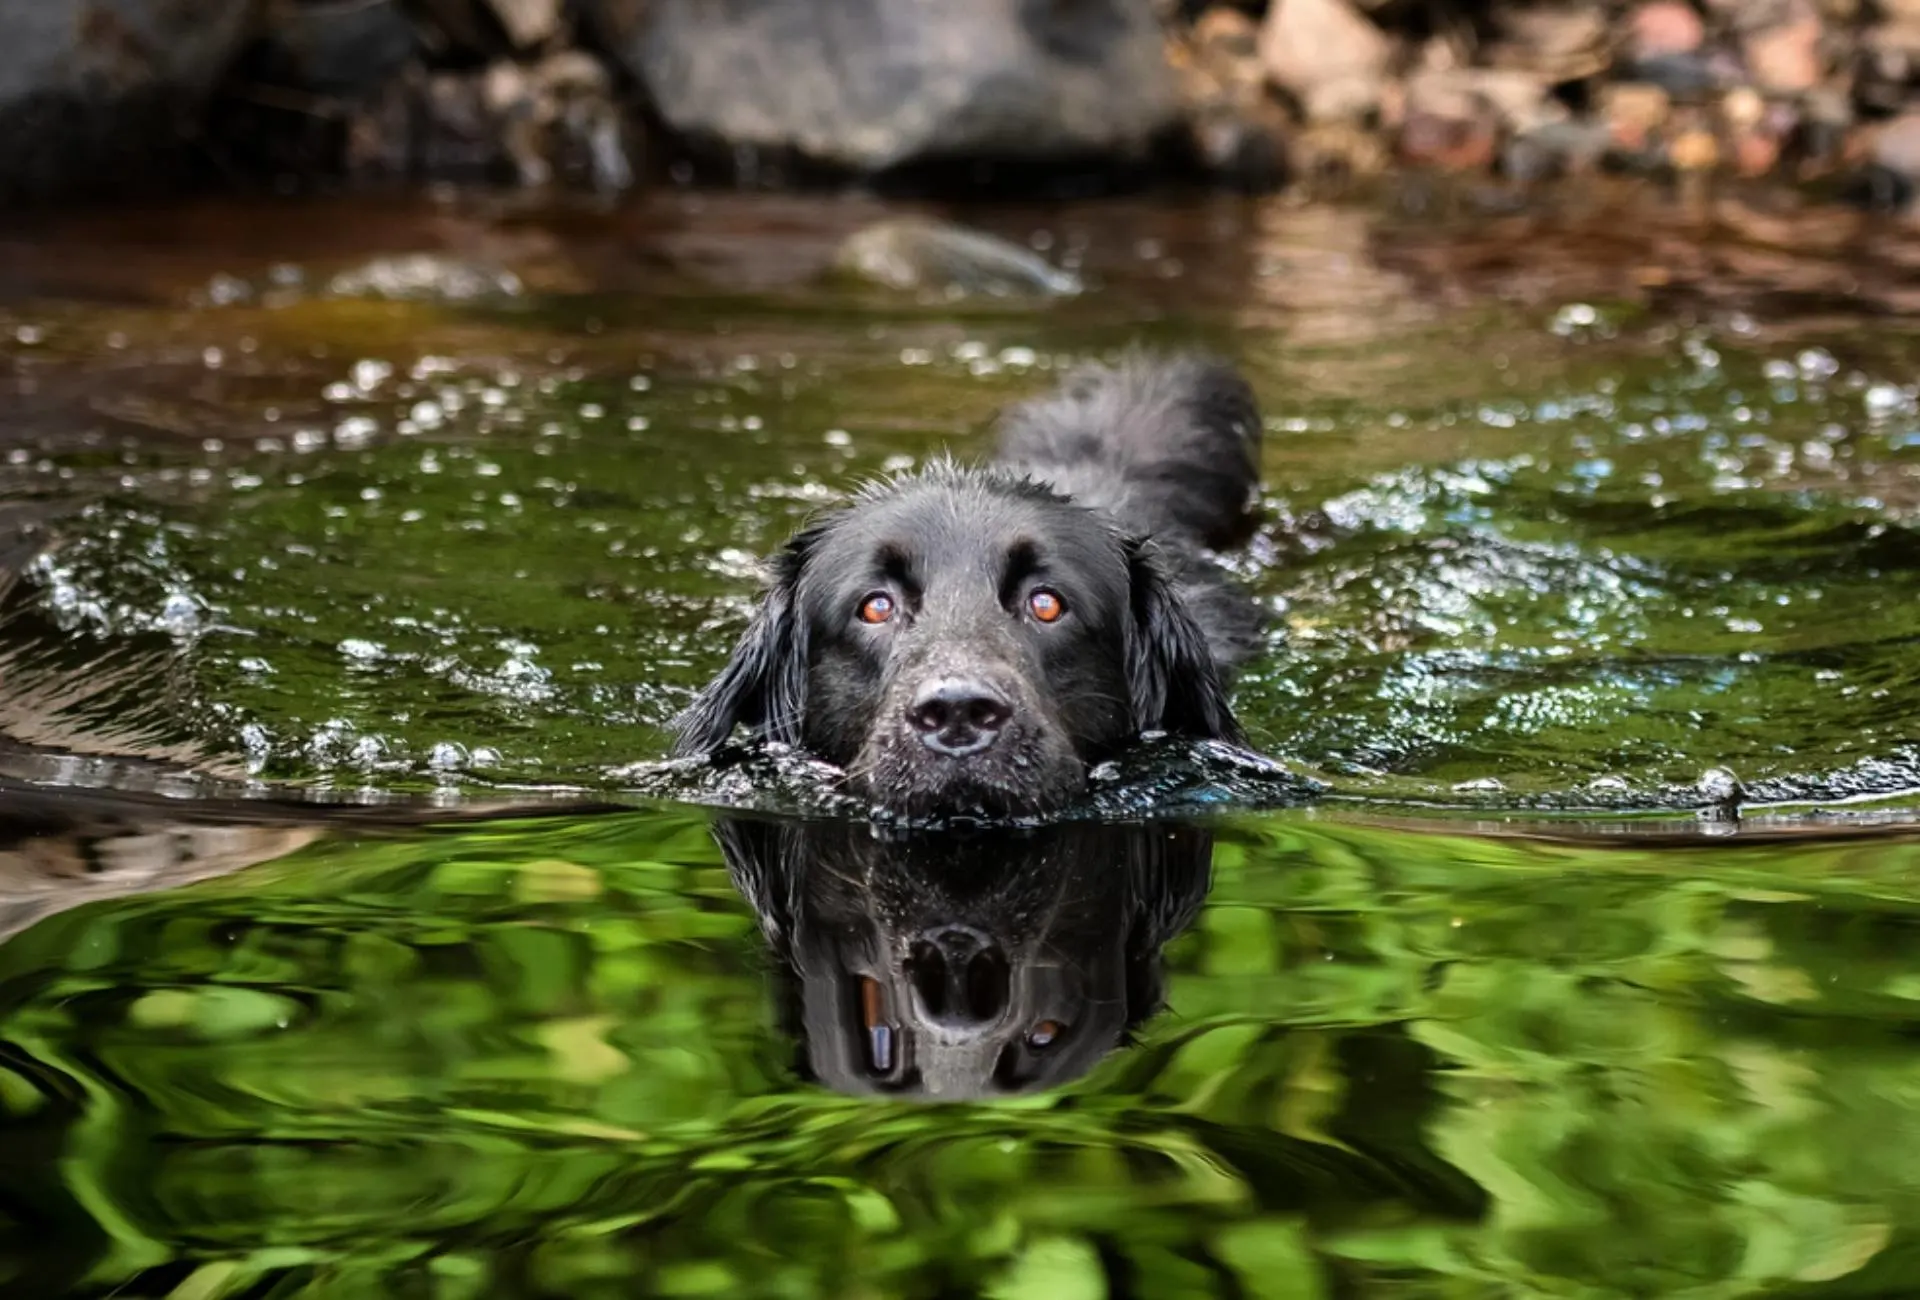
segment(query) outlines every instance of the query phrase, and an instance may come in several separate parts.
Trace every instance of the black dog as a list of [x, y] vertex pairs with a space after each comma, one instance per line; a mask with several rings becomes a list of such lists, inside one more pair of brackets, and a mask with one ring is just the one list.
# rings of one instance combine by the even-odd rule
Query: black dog
[[1200, 554], [1242, 539], [1257, 484], [1261, 423], [1249, 386], [1226, 364], [1202, 357], [1132, 358], [1115, 367], [1089, 366], [1071, 374], [1055, 394], [1017, 406], [1002, 419], [995, 465], [982, 470], [943, 465], [871, 489], [794, 537], [773, 562], [773, 581], [729, 663], [679, 720], [678, 754], [713, 753], [740, 724], [757, 739], [798, 746], [846, 769], [851, 790], [891, 813], [915, 818], [1024, 816], [1060, 808], [1083, 790], [1088, 767], [1145, 731], [1239, 741], [1224, 682], [1258, 642], [1258, 610]]
[[995, 828], [975, 835], [877, 834], [868, 826], [722, 818], [715, 828], [735, 884], [753, 907], [775, 956], [782, 1026], [795, 1039], [801, 1072], [839, 1091], [956, 1100], [1053, 1088], [1085, 1073], [1163, 1005], [1162, 949], [1196, 916], [1209, 886], [1213, 838], [1204, 828], [1175, 824], [1063, 824], [1026, 832]]

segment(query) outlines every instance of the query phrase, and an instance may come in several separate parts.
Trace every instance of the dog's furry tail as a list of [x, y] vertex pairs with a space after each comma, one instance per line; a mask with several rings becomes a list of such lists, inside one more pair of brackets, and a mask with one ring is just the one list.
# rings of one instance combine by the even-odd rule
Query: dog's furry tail
[[1089, 364], [1072, 371], [1053, 393], [1013, 406], [1000, 419], [996, 462], [1051, 484], [1082, 503], [1114, 514], [1129, 531], [1142, 535], [1180, 535], [1217, 549], [1245, 540], [1258, 487], [1262, 423], [1251, 388], [1229, 362], [1203, 354], [1156, 355], [1134, 351], [1114, 365]]

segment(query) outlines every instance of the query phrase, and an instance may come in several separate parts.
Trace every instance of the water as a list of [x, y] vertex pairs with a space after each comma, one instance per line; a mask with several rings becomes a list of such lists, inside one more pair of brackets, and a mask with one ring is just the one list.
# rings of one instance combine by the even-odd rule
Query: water
[[[1920, 1059], [1910, 1049], [1915, 858], [1920, 402], [1909, 305], [1907, 236], [1834, 214], [1612, 207], [1604, 196], [1503, 217], [1423, 194], [1420, 213], [1212, 201], [973, 213], [1085, 278], [1087, 292], [1058, 302], [901, 295], [831, 279], [836, 241], [882, 211], [859, 201], [665, 198], [623, 213], [370, 203], [89, 217], [0, 239], [0, 571], [0, 682], [0, 1295], [1871, 1295], [1905, 1286], [1920, 1220]], [[1152, 750], [1114, 772], [1071, 825], [955, 842], [871, 829], [795, 761], [742, 776], [659, 766], [666, 720], [720, 660], [751, 599], [754, 558], [847, 484], [977, 442], [995, 407], [1138, 337], [1223, 348], [1250, 372], [1269, 418], [1265, 525], [1234, 567], [1276, 614], [1273, 644], [1236, 696], [1265, 765], [1228, 753]]]

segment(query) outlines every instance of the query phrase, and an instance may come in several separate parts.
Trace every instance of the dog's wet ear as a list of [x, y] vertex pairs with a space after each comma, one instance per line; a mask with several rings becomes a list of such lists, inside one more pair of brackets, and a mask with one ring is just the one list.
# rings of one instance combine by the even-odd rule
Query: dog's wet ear
[[1127, 546], [1131, 588], [1131, 617], [1125, 647], [1130, 696], [1136, 727], [1142, 731], [1157, 730], [1188, 738], [1223, 740], [1238, 744], [1243, 739], [1205, 634], [1184, 605], [1164, 562], [1150, 542], [1128, 541]]
[[822, 530], [817, 526], [795, 535], [773, 559], [771, 579], [753, 616], [726, 665], [675, 721], [675, 756], [709, 755], [723, 745], [737, 725], [746, 727], [756, 739], [794, 745], [801, 741], [808, 678], [806, 627], [798, 607], [799, 580]]

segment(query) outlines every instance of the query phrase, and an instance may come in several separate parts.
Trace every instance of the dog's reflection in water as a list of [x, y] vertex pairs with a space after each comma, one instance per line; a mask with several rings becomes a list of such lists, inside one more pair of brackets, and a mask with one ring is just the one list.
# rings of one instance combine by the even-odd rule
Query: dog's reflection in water
[[865, 825], [774, 822], [725, 817], [715, 827], [734, 880], [756, 911], [777, 963], [785, 1028], [798, 1040], [801, 1069], [837, 1091], [958, 1100], [1043, 1090], [1080, 1077], [1162, 1005], [1161, 949], [1190, 923], [1208, 890], [1212, 841], [1204, 829], [1173, 824], [1056, 826], [1038, 830], [897, 837]]

